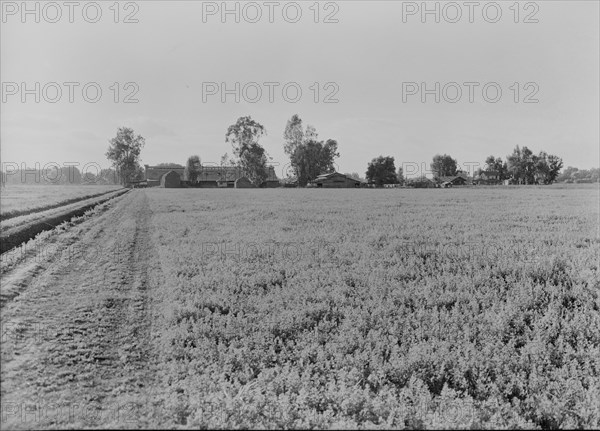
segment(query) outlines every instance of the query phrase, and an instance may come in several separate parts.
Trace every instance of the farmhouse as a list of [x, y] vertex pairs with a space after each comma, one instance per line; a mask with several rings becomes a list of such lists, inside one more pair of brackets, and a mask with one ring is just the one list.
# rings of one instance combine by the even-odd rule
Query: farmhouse
[[496, 184], [501, 184], [499, 172], [490, 170], [488, 171], [484, 171], [480, 172], [475, 181], [477, 185], [478, 184], [489, 185]]
[[324, 174], [318, 176], [312, 183], [318, 188], [357, 188], [361, 187], [361, 181], [360, 181], [337, 172], [332, 173]]

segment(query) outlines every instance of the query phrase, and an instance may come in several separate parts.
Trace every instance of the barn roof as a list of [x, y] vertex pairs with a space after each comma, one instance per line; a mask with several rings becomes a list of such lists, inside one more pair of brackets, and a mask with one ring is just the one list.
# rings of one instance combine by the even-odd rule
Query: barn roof
[[322, 174], [316, 177], [314, 181], [320, 181], [324, 180], [329, 179], [336, 176], [340, 176], [353, 181], [358, 182], [362, 182], [356, 179], [343, 174], [338, 172], [333, 172], [331, 173]]
[[455, 175], [457, 176], [443, 176], [438, 179], [443, 183], [452, 183], [456, 181], [458, 179], [465, 180], [466, 182], [466, 178], [464, 176], [460, 175]]
[[146, 180], [153, 180], [160, 181], [162, 176], [172, 171], [177, 173], [181, 177], [183, 177], [185, 168], [181, 167], [173, 167], [165, 166], [167, 167], [159, 166], [153, 166], [145, 165], [145, 172]]

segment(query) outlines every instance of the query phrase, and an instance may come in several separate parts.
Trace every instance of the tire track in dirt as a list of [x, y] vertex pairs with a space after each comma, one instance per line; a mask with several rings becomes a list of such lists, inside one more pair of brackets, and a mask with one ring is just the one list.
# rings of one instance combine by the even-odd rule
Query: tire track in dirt
[[144, 190], [129, 194], [109, 211], [77, 227], [80, 238], [77, 243], [81, 250], [101, 244], [104, 252], [93, 256], [67, 254], [59, 256], [52, 266], [37, 274], [23, 293], [4, 307], [2, 318], [2, 348], [1, 392], [3, 400], [2, 428], [96, 428], [100, 427], [129, 428], [149, 427], [158, 420], [159, 409], [153, 404], [156, 361], [152, 323], [156, 309], [153, 303], [152, 293], [161, 276], [150, 233], [151, 213]]

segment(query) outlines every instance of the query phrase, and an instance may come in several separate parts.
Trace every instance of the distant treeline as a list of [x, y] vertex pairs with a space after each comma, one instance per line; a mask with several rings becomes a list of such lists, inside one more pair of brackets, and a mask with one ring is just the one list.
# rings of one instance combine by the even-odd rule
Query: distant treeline
[[581, 170], [575, 167], [568, 166], [563, 172], [559, 174], [556, 180], [557, 182], [572, 183], [594, 183], [599, 182], [600, 178], [600, 168], [592, 168], [588, 170]]
[[45, 169], [24, 169], [0, 171], [2, 184], [11, 185], [23, 184], [32, 185], [82, 185], [86, 184], [109, 185], [115, 185], [120, 184], [119, 177], [116, 171], [110, 168], [106, 169], [100, 169], [95, 165], [90, 165], [85, 167], [84, 173], [77, 166], [55, 166]]

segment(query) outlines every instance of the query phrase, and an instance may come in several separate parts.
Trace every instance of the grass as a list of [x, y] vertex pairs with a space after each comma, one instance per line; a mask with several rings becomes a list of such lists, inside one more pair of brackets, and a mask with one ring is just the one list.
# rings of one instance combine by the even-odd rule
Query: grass
[[0, 220], [4, 220], [32, 213], [60, 207], [84, 199], [100, 195], [109, 191], [121, 188], [122, 186], [102, 185], [8, 185], [0, 190]]
[[598, 427], [600, 423], [600, 311], [598, 197], [596, 188], [535, 187], [432, 190], [146, 190], [153, 211], [152, 233], [165, 279], [163, 288], [162, 379], [166, 412], [175, 424], [194, 427], [375, 428], [403, 427], [420, 428], [523, 428]]

